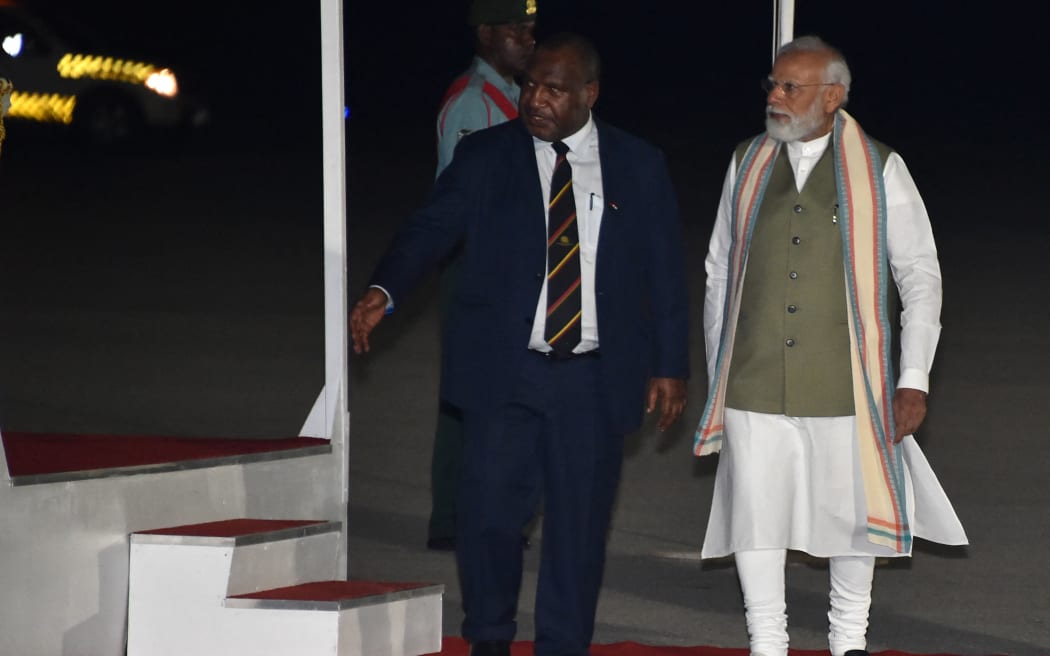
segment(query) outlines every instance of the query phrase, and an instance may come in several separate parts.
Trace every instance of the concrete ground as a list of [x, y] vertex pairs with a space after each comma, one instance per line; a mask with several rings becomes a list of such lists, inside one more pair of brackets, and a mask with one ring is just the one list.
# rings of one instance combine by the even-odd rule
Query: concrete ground
[[[214, 134], [176, 147], [175, 157], [153, 150], [118, 157], [79, 153], [52, 136], [21, 137], [13, 125], [0, 170], [0, 426], [21, 430], [208, 435], [284, 435], [296, 433], [322, 383], [320, 159], [290, 136], [263, 143], [245, 134]], [[878, 568], [869, 648], [931, 653], [1050, 655], [1050, 572], [1045, 564], [1050, 532], [1046, 475], [1050, 467], [1046, 290], [1047, 230], [1031, 216], [1046, 178], [1020, 160], [993, 181], [969, 167], [941, 168], [961, 158], [961, 149], [916, 143], [905, 154], [934, 218], [945, 278], [944, 331], [935, 367], [928, 420], [918, 438], [970, 535], [971, 546], [955, 550], [919, 543], [914, 557]], [[695, 459], [689, 451], [705, 393], [700, 326], [703, 254], [730, 142], [714, 146], [655, 132], [652, 138], [666, 148], [682, 201], [693, 298], [693, 379], [686, 416], [664, 436], [647, 426], [630, 438], [622, 486], [609, 541], [609, 556], [595, 639], [673, 645], [746, 646], [740, 595], [731, 562], [699, 562], [716, 458]], [[431, 581], [446, 584], [445, 631], [457, 636], [462, 617], [453, 555], [424, 549], [429, 502], [429, 456], [436, 405], [438, 341], [434, 279], [380, 328], [372, 354], [351, 361], [350, 577]], [[350, 139], [350, 276], [355, 296], [397, 224], [419, 203], [433, 176], [429, 141], [413, 133], [391, 143], [391, 134], [359, 131]], [[788, 568], [788, 598], [793, 647], [819, 649], [826, 645], [826, 567], [798, 558]], [[527, 551], [519, 636], [530, 639], [538, 548]]]

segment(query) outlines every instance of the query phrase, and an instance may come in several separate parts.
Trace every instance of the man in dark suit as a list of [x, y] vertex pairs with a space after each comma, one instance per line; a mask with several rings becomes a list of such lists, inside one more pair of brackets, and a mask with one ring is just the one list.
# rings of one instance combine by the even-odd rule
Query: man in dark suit
[[588, 654], [604, 563], [606, 536], [620, 474], [624, 435], [640, 427], [644, 411], [659, 411], [658, 429], [665, 430], [684, 408], [687, 371], [687, 292], [678, 207], [663, 157], [653, 146], [591, 117], [599, 89], [599, 57], [590, 42], [568, 33], [540, 43], [526, 72], [519, 107], [520, 118], [464, 137], [423, 208], [402, 228], [376, 269], [371, 287], [352, 309], [350, 320], [354, 351], [368, 351], [370, 330], [462, 239], [462, 267], [445, 334], [442, 386], [448, 399], [463, 409], [466, 443], [460, 492], [457, 552], [464, 602], [463, 636], [472, 644], [471, 656], [507, 655], [516, 630], [515, 615], [522, 574], [522, 530], [544, 501], [541, 560], [535, 614], [537, 656], [582, 656]]

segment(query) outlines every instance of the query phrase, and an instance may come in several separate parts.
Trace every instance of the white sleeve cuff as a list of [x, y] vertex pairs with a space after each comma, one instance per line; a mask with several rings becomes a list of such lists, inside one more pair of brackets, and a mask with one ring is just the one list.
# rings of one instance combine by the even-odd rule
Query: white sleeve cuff
[[902, 370], [898, 382], [897, 387], [915, 389], [928, 393], [929, 385], [929, 376], [926, 372], [919, 369], [910, 368]]
[[386, 297], [387, 297], [386, 314], [391, 314], [394, 310], [394, 303], [392, 299], [391, 295], [386, 289], [381, 286], [377, 285], [370, 285], [370, 288], [378, 289], [383, 292]]

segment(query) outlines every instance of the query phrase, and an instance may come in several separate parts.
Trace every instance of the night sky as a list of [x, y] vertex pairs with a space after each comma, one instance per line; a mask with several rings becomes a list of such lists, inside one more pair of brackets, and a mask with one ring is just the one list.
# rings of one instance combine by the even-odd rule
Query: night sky
[[[795, 34], [817, 33], [843, 50], [854, 72], [854, 112], [904, 132], [928, 131], [932, 115], [945, 111], [945, 131], [999, 103], [997, 114], [1012, 112], [1042, 96], [1038, 78], [1050, 61], [1047, 35], [1050, 12], [1039, 3], [914, 0], [857, 1], [797, 0]], [[601, 113], [625, 124], [676, 118], [683, 127], [698, 116], [722, 120], [749, 111], [758, 117], [762, 98], [757, 83], [769, 67], [772, 11], [769, 0], [743, 0], [715, 3], [662, 0], [631, 2], [612, 0], [540, 0], [539, 36], [564, 29], [578, 30], [595, 41], [606, 62]], [[25, 4], [62, 16], [122, 48], [158, 57], [194, 71], [218, 94], [241, 90], [251, 95], [276, 83], [296, 95], [310, 90], [317, 80], [319, 6], [311, 2], [274, 3], [170, 2], [23, 0]], [[363, 113], [395, 116], [430, 114], [449, 79], [464, 68], [472, 50], [465, 17], [468, 0], [438, 2], [377, 0], [344, 3], [348, 87], [352, 101]], [[238, 68], [244, 77], [241, 85], [228, 76]]]
[[[1042, 3], [890, 0], [872, 3], [825, 0], [797, 0], [795, 35], [818, 34], [845, 51], [854, 79], [849, 109], [871, 135], [897, 148], [917, 173], [961, 165], [958, 157], [978, 149], [982, 156], [1020, 168], [1025, 180], [1045, 180], [1050, 169], [1037, 151], [1050, 145], [1042, 77], [1050, 60], [1048, 11]], [[570, 28], [594, 39], [604, 59], [602, 90], [596, 110], [604, 119], [650, 139], [689, 166], [675, 176], [713, 176], [716, 187], [734, 144], [761, 129], [763, 100], [758, 81], [769, 72], [773, 5], [767, 0], [738, 0], [734, 2], [540, 0], [538, 36]], [[184, 86], [208, 97], [219, 129], [272, 131], [278, 140], [314, 147], [319, 143], [319, 3], [242, 3], [196, 1], [136, 3], [129, 0], [22, 0], [88, 29], [115, 48], [173, 66], [183, 78]], [[441, 95], [449, 81], [467, 66], [473, 49], [465, 22], [468, 0], [445, 2], [356, 1], [344, 3], [347, 101], [351, 108], [350, 140], [383, 134], [393, 152], [410, 148], [432, 158], [433, 121]]]

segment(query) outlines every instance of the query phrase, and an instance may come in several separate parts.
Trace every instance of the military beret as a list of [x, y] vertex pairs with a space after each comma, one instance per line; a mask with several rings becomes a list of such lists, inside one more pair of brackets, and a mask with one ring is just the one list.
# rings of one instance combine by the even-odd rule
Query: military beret
[[516, 23], [536, 20], [537, 8], [536, 0], [472, 0], [468, 19], [468, 23], [472, 26], [487, 24], [493, 24]]

